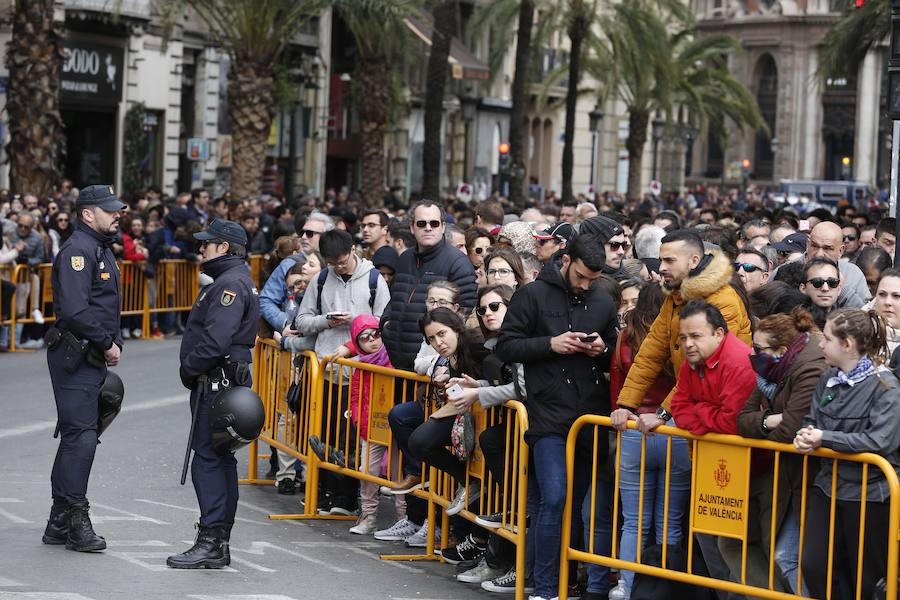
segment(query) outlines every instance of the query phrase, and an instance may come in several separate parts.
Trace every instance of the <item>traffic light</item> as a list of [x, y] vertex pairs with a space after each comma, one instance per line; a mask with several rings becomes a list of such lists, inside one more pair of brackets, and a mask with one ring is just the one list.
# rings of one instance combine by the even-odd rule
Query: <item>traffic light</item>
[[511, 162], [511, 158], [509, 154], [510, 150], [510, 145], [505, 142], [499, 144], [498, 148], [499, 156], [499, 171], [501, 175], [508, 175], [510, 170]]
[[855, 7], [857, 8], [861, 8], [864, 6], [865, 0], [855, 0]]
[[741, 167], [743, 175], [745, 176], [749, 175], [751, 168], [751, 162], [749, 158], [744, 158], [741, 162]]
[[841, 160], [842, 165], [845, 167], [849, 167], [851, 163], [851, 158], [848, 156], [843, 156]]

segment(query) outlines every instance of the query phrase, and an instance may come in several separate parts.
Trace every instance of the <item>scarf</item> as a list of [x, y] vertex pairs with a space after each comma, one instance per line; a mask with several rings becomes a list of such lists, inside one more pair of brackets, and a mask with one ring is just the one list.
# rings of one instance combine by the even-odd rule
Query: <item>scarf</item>
[[800, 333], [793, 340], [784, 355], [777, 357], [765, 353], [749, 357], [757, 375], [757, 385], [760, 390], [769, 400], [773, 400], [777, 386], [783, 381], [798, 356], [806, 347], [811, 339], [809, 333]]
[[835, 376], [829, 378], [825, 387], [830, 388], [845, 384], [851, 387], [861, 382], [870, 376], [876, 373], [874, 365], [868, 355], [864, 355], [860, 359], [856, 366], [847, 373], [839, 370]]

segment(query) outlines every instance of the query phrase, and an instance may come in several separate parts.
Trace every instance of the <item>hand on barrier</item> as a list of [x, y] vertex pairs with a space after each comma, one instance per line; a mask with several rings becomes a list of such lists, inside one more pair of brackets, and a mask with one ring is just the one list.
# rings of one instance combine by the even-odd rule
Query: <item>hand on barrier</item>
[[299, 335], [298, 330], [294, 329], [290, 324], [285, 326], [281, 333], [282, 337], [295, 337]]
[[117, 366], [120, 360], [121, 350], [117, 344], [113, 343], [109, 349], [104, 352], [104, 357], [108, 366]]
[[637, 420], [637, 427], [640, 432], [645, 435], [652, 435], [652, 431], [659, 426], [665, 424], [665, 422], [658, 418], [652, 413], [648, 413], [646, 414], [641, 414]]
[[332, 355], [328, 357], [328, 362], [333, 362], [339, 359], [345, 359], [352, 355], [350, 349], [343, 345], [341, 345], [336, 349]]
[[807, 454], [816, 449], [821, 447], [823, 434], [822, 430], [815, 428], [811, 425], [797, 431], [794, 441], [794, 446], [802, 453]]
[[627, 422], [631, 420], [638, 421], [638, 417], [630, 410], [623, 408], [619, 408], [612, 412], [610, 416], [613, 428], [619, 431], [625, 431], [627, 428]]

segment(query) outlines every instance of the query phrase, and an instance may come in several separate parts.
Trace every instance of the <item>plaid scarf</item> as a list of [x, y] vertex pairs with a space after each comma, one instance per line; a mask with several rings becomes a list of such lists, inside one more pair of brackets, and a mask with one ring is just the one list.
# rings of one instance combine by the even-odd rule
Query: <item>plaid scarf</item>
[[829, 388], [844, 384], [852, 387], [857, 384], [876, 373], [874, 364], [868, 355], [864, 355], [853, 369], [848, 373], [839, 370], [835, 376], [829, 378], [825, 387]]

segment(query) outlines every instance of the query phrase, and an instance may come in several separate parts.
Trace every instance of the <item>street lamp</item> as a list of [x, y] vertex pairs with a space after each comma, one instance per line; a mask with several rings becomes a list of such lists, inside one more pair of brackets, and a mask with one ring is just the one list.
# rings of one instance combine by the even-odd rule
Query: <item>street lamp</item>
[[467, 89], [460, 97], [460, 102], [464, 125], [464, 144], [465, 148], [464, 153], [463, 178], [467, 181], [471, 181], [470, 172], [471, 138], [471, 132], [472, 124], [475, 120], [479, 101], [478, 97], [471, 94], [471, 90]]
[[598, 102], [589, 113], [589, 125], [592, 136], [591, 167], [590, 172], [590, 182], [596, 195], [597, 182], [596, 178], [599, 168], [600, 131], [604, 114]]
[[659, 119], [654, 119], [652, 122], [652, 126], [651, 135], [653, 143], [652, 172], [652, 179], [657, 180], [657, 171], [658, 149], [659, 143], [663, 136], [665, 126], [665, 122]]
[[685, 161], [684, 174], [686, 178], [690, 174], [692, 169], [691, 167], [693, 150], [693, 144], [699, 133], [698, 129], [688, 124], [683, 124], [681, 127], [681, 137], [685, 145]]

